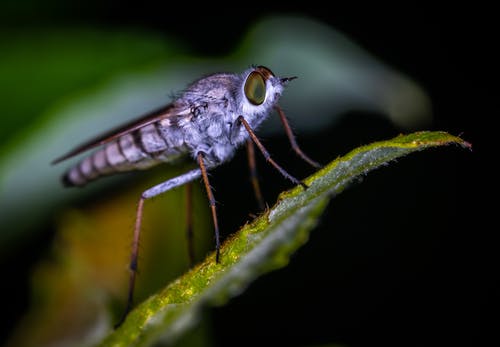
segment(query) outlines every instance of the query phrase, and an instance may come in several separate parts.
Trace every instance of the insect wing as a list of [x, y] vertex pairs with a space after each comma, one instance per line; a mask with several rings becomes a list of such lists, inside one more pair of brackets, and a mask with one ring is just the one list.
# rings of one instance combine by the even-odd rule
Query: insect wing
[[181, 113], [175, 111], [183, 111], [178, 109], [172, 104], [168, 105], [160, 108], [145, 115], [126, 124], [105, 133], [93, 139], [83, 143], [65, 154], [53, 160], [51, 164], [56, 164], [67, 159], [93, 148], [107, 143], [147, 125], [168, 117]]

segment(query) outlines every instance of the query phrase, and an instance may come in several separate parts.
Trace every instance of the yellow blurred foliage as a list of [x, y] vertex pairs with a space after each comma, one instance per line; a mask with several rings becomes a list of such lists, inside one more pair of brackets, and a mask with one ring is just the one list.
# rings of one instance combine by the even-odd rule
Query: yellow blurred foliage
[[[145, 188], [161, 181], [156, 174], [153, 178], [122, 191], [114, 190], [81, 207], [71, 207], [61, 212], [57, 222], [57, 231], [51, 257], [35, 269], [32, 280], [32, 304], [30, 310], [10, 340], [9, 346], [45, 346], [56, 345], [61, 346], [86, 345], [99, 340], [113, 325], [124, 310], [128, 286], [130, 250], [138, 198]], [[139, 302], [166, 284], [187, 269], [189, 263], [186, 238], [185, 187], [181, 187], [145, 203], [139, 258], [139, 274], [136, 282], [135, 303]], [[195, 247], [197, 259], [209, 251], [212, 229], [207, 212], [207, 202], [199, 186], [195, 183], [193, 188]], [[172, 175], [180, 174], [178, 169]]]

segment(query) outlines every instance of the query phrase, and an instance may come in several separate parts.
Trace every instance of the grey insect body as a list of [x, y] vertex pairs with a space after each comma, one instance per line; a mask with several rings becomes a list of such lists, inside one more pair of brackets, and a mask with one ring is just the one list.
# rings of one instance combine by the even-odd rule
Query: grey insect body
[[255, 105], [246, 98], [244, 88], [247, 78], [256, 68], [252, 68], [239, 75], [222, 73], [210, 75], [193, 83], [171, 104], [166, 113], [151, 123], [117, 137], [78, 163], [67, 172], [64, 180], [67, 185], [81, 186], [104, 175], [139, 169], [146, 169], [161, 163], [172, 162], [182, 156], [189, 155], [195, 159], [199, 152], [203, 152], [205, 162], [208, 168], [214, 167], [232, 158], [237, 148], [249, 138], [249, 134], [237, 120], [241, 114], [253, 129], [257, 128], [268, 116], [283, 90], [283, 80], [271, 75], [265, 82], [266, 93], [263, 104]]
[[[214, 228], [216, 249], [215, 260], [219, 263], [220, 253], [220, 242], [215, 200], [209, 183], [207, 171], [231, 159], [239, 146], [246, 142], [252, 183], [259, 206], [263, 209], [264, 203], [257, 180], [254, 152], [254, 142], [266, 160], [287, 179], [306, 188], [305, 184], [291, 175], [275, 162], [257, 137], [254, 132], [268, 116], [273, 107], [278, 113], [293, 149], [303, 160], [316, 167], [321, 166], [304, 154], [297, 144], [287, 120], [277, 102], [286, 84], [295, 77], [278, 78], [267, 67], [259, 66], [250, 68], [241, 74], [218, 73], [199, 79], [189, 86], [170, 104], [143, 117], [81, 145], [52, 162], [57, 163], [88, 150], [101, 146], [67, 171], [62, 180], [67, 186], [82, 186], [102, 176], [130, 170], [145, 169], [161, 163], [172, 162], [183, 156], [190, 156], [199, 164], [197, 168], [163, 182], [144, 191], [138, 201], [130, 263], [130, 274], [127, 307], [121, 323], [132, 306], [134, 285], [137, 272], [138, 251], [144, 201], [199, 178], [203, 179], [210, 206]], [[191, 263], [193, 260], [191, 224], [188, 220], [188, 244]], [[189, 198], [191, 190], [188, 185], [187, 193]], [[191, 214], [191, 208], [189, 204], [187, 215]]]

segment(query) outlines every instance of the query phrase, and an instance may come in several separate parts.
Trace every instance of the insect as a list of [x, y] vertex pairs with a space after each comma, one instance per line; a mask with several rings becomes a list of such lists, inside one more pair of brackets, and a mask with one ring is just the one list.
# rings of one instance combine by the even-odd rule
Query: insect
[[[246, 143], [252, 185], [259, 205], [263, 209], [264, 205], [257, 178], [254, 152], [254, 142], [269, 163], [291, 182], [307, 188], [305, 184], [294, 177], [277, 164], [255, 134], [254, 130], [265, 120], [273, 109], [277, 111], [293, 149], [304, 160], [316, 168], [321, 166], [304, 154], [297, 143], [284, 113], [277, 103], [287, 83], [297, 77], [277, 78], [271, 70], [263, 66], [253, 66], [241, 74], [219, 73], [209, 75], [192, 83], [171, 103], [132, 122], [78, 146], [51, 163], [55, 164], [86, 151], [98, 147], [95, 151], [67, 170], [63, 177], [63, 183], [67, 186], [82, 186], [100, 177], [125, 171], [148, 168], [161, 163], [170, 163], [183, 156], [189, 156], [197, 162], [199, 167], [147, 189], [141, 195], [137, 206], [136, 217], [129, 269], [130, 269], [128, 300], [123, 320], [132, 306], [137, 267], [139, 240], [144, 201], [187, 183], [187, 192], [191, 191], [189, 183], [201, 177], [208, 197], [212, 217], [215, 236], [216, 262], [220, 262], [220, 241], [215, 199], [206, 172], [233, 158], [237, 148]], [[189, 251], [192, 258], [192, 244]]]

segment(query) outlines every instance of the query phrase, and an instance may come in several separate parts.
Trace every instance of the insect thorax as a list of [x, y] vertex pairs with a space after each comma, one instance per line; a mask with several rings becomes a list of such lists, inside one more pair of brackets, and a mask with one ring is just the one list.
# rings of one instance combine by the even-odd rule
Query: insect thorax
[[[248, 134], [243, 127], [239, 124], [237, 118], [242, 113], [238, 111], [235, 101], [228, 98], [216, 101], [212, 100], [210, 104], [203, 102], [195, 104], [191, 104], [190, 109], [194, 110], [186, 117], [179, 118], [176, 126], [164, 127], [165, 135], [171, 138], [182, 137], [183, 145], [187, 147], [192, 157], [195, 158], [199, 152], [203, 152], [207, 166], [216, 166], [232, 158], [237, 148], [248, 138]], [[253, 114], [248, 116], [242, 115], [250, 120], [252, 124], [256, 127], [265, 119], [266, 114], [260, 114], [258, 118]]]
[[[181, 128], [184, 143], [194, 159], [199, 152], [204, 152], [207, 166], [216, 166], [232, 158], [237, 148], [249, 137], [247, 132], [238, 120], [238, 116], [243, 116], [253, 129], [257, 128], [267, 117], [282, 89], [271, 91], [265, 103], [258, 106], [251, 105], [243, 95], [243, 85], [246, 75], [217, 74], [205, 78], [191, 85], [176, 103], [182, 104], [181, 108], [188, 109], [189, 113], [182, 117], [177, 117], [175, 127], [165, 127], [166, 135], [176, 137], [176, 126]], [[170, 122], [171, 126], [175, 122]]]

